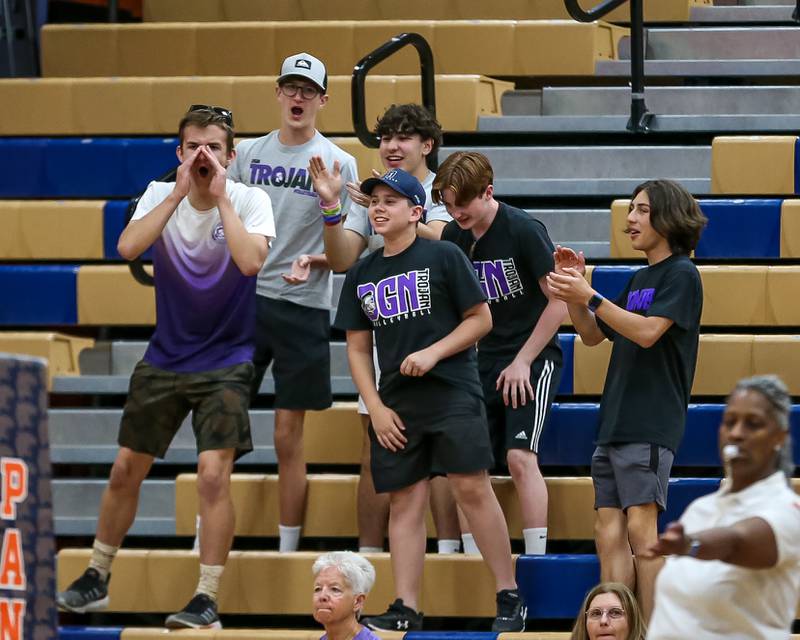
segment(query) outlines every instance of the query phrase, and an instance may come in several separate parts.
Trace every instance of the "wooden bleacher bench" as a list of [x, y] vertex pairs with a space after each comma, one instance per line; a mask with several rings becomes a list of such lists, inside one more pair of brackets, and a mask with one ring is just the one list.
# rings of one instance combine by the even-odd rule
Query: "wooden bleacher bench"
[[[43, 135], [120, 135], [164, 134], [175, 137], [179, 118], [192, 103], [223, 104], [234, 111], [237, 133], [259, 135], [277, 128], [280, 123], [279, 106], [275, 98], [275, 74], [248, 77], [212, 76], [197, 77], [75, 78], [0, 79], [0, 102], [7, 106], [9, 117], [0, 121], [0, 136]], [[500, 100], [503, 93], [514, 88], [514, 84], [473, 74], [463, 75], [436, 75], [437, 117], [446, 131], [476, 131], [479, 116], [500, 115]], [[420, 101], [420, 82], [418, 76], [373, 75], [366, 80], [367, 123], [372, 125], [390, 104]], [[346, 134], [353, 131], [350, 94], [351, 80], [349, 75], [330, 75], [328, 91], [331, 99], [317, 116], [317, 128], [324, 133]], [[119, 109], [120, 104], [128, 105], [124, 111]]]
[[1, 331], [0, 336], [0, 352], [29, 355], [43, 358], [48, 361], [48, 376], [51, 382], [54, 376], [74, 376], [80, 373], [78, 357], [82, 350], [93, 347], [95, 343], [94, 339], [72, 336], [57, 332], [13, 331]]
[[[329, 75], [349, 74], [357, 61], [398, 33], [412, 31], [421, 34], [431, 45], [439, 74], [473, 73], [501, 76], [594, 76], [596, 61], [617, 59], [619, 39], [628, 34], [628, 29], [605, 23], [580, 23], [568, 20], [483, 20], [479, 21], [433, 20], [225, 22], [119, 24], [45, 25], [41, 33], [42, 77], [140, 76], [256, 76], [274, 73], [276, 62], [296, 52], [298, 42], [314, 42], [314, 55], [325, 61]], [[382, 63], [383, 73], [416, 74], [420, 68], [416, 52], [406, 50]], [[222, 49], [212, 49], [198, 45], [212, 39], [231, 43]]]
[[798, 140], [797, 136], [717, 136], [712, 143], [711, 189], [713, 194], [722, 194], [743, 195], [747, 194], [760, 195], [795, 194], [796, 157], [795, 148]]
[[[563, 0], [529, 0], [521, 2], [490, 3], [483, 0], [452, 0], [448, 2], [430, 2], [426, 0], [399, 3], [391, 0], [373, 0], [357, 3], [350, 0], [305, 0], [301, 2], [290, 0], [144, 0], [143, 17], [146, 22], [202, 21], [317, 20], [407, 20], [415, 19], [440, 20], [486, 20], [511, 19], [516, 20], [569, 19]], [[692, 6], [712, 5], [712, 0], [644, 0], [644, 20], [656, 22], [684, 22], [689, 20]], [[626, 4], [604, 18], [610, 21], [628, 21], [630, 16]]]

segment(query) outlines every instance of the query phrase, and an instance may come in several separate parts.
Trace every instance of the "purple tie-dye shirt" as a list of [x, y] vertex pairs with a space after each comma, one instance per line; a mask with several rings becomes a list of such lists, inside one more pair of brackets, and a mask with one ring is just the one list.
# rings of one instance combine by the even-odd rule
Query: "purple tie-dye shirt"
[[[244, 276], [233, 261], [227, 244], [218, 210], [197, 211], [184, 197], [153, 246], [153, 256], [156, 299], [156, 326], [144, 358], [151, 365], [166, 370], [185, 373], [214, 370], [251, 360], [254, 348], [256, 276]], [[274, 237], [275, 233], [271, 206], [268, 196], [261, 190], [234, 183], [228, 180], [227, 192], [248, 233]], [[133, 220], [142, 218], [165, 199], [173, 189], [174, 183], [152, 182], [138, 204]]]

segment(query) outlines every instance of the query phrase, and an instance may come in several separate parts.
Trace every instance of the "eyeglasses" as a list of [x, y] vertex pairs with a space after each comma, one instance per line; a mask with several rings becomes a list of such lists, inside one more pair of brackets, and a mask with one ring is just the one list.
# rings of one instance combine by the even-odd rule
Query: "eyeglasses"
[[625, 617], [625, 610], [619, 607], [613, 607], [609, 608], [593, 608], [585, 611], [587, 619], [594, 621], [598, 621], [602, 619], [603, 615], [607, 615], [608, 619], [617, 620]]
[[190, 105], [189, 112], [206, 111], [214, 112], [219, 119], [233, 129], [233, 115], [232, 111], [224, 107], [198, 104]]
[[310, 100], [321, 94], [321, 92], [318, 88], [308, 85], [299, 85], [292, 83], [283, 83], [280, 87], [281, 92], [288, 97], [295, 97], [299, 91], [303, 99]]

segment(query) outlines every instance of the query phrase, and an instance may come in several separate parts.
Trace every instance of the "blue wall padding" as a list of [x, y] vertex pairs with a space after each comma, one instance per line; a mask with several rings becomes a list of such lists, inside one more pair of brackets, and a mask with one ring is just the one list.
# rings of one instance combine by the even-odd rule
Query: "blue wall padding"
[[545, 428], [540, 441], [539, 458], [541, 465], [561, 466], [565, 465], [588, 466], [591, 462], [599, 417], [599, 405], [595, 403], [554, 403], [550, 420]]
[[177, 138], [0, 138], [0, 171], [4, 177], [0, 191], [1, 198], [43, 198], [76, 197], [84, 198], [133, 197], [145, 188], [149, 181], [156, 179], [177, 165], [176, 151]]
[[573, 619], [579, 610], [586, 593], [600, 581], [599, 563], [595, 555], [578, 555], [548, 554], [539, 556], [520, 555], [516, 563], [516, 579], [528, 607], [528, 618], [541, 619]]
[[77, 265], [0, 265], [0, 325], [76, 324], [77, 320]]
[[781, 199], [725, 199], [723, 200], [699, 200], [703, 212], [708, 219], [708, 223], [701, 236], [695, 252], [696, 258], [780, 258], [780, 239]]
[[122, 627], [99, 627], [77, 626], [63, 626], [58, 628], [58, 636], [59, 640], [119, 640], [123, 629]]
[[557, 391], [557, 395], [572, 395], [573, 391], [573, 387], [574, 365], [573, 361], [574, 357], [574, 344], [575, 334], [559, 334], [558, 336], [563, 356], [563, 362], [561, 379], [559, 387]]
[[592, 270], [591, 283], [593, 289], [594, 289], [604, 297], [614, 301], [625, 287], [633, 276], [635, 272], [644, 267], [641, 265], [620, 265], [618, 266], [597, 266]]

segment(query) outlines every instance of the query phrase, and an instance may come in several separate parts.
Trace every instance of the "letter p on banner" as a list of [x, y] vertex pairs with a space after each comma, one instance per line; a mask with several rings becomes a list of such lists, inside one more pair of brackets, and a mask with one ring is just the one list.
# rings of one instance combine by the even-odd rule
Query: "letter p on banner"
[[15, 520], [17, 513], [17, 505], [25, 500], [28, 494], [28, 468], [26, 463], [18, 458], [5, 457], [0, 460], [0, 476], [2, 480], [0, 495], [0, 518], [7, 520]]

